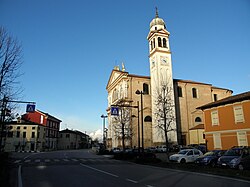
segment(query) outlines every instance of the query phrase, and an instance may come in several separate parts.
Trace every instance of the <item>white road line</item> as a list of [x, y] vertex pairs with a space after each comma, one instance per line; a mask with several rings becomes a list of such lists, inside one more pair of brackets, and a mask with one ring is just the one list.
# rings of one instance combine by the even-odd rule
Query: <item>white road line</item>
[[45, 159], [45, 162], [50, 162], [50, 159]]
[[125, 179], [128, 181], [134, 183], [138, 183], [138, 181], [133, 180], [129, 179]]
[[32, 160], [27, 159], [29, 160], [26, 160], [23, 162], [27, 163], [31, 161]]
[[68, 162], [70, 160], [66, 159], [64, 159], [62, 160]]
[[108, 172], [102, 170], [96, 169], [98, 168], [91, 167], [87, 165], [82, 164], [80, 163], [81, 166], [86, 167], [93, 170], [106, 174], [114, 177], [118, 177], [118, 176]]
[[21, 169], [21, 165], [19, 165], [18, 172], [18, 187], [22, 187], [22, 182]]
[[40, 159], [36, 159], [35, 162], [40, 162]]
[[59, 162], [61, 160], [57, 159], [54, 159], [55, 162]]
[[17, 163], [21, 162], [21, 160], [17, 160], [13, 163]]
[[149, 185], [145, 185], [148, 187], [153, 187], [155, 186]]

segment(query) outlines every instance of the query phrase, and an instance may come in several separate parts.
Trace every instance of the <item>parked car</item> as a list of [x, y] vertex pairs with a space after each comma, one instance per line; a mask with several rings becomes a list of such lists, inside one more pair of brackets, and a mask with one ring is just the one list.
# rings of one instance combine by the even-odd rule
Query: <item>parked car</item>
[[191, 162], [195, 162], [195, 160], [200, 156], [204, 154], [199, 150], [197, 149], [184, 149], [182, 150], [176, 154], [170, 156], [169, 159], [170, 161], [175, 162], [182, 163]]
[[145, 149], [145, 152], [156, 153], [157, 151], [156, 147], [147, 147], [149, 148]]
[[228, 165], [229, 165], [230, 168], [234, 168], [242, 170], [247, 169], [249, 169], [250, 167], [250, 147], [248, 148], [243, 148], [241, 152], [241, 155], [238, 157], [231, 160]]
[[166, 145], [160, 145], [162, 146], [158, 146], [156, 150], [158, 151], [156, 152], [166, 152], [167, 150], [167, 149]]
[[249, 155], [250, 151], [250, 147], [245, 146], [239, 147], [235, 146], [225, 152], [225, 154], [219, 158], [217, 162], [218, 166], [227, 167], [235, 168], [240, 161], [242, 157]]
[[112, 148], [111, 151], [113, 153], [120, 153], [121, 151], [122, 150], [118, 147], [114, 147], [116, 148]]
[[203, 155], [198, 157], [195, 162], [196, 163], [202, 165], [209, 165], [213, 167], [217, 164], [218, 159], [227, 151], [223, 150], [213, 150], [208, 152], [207, 152]]

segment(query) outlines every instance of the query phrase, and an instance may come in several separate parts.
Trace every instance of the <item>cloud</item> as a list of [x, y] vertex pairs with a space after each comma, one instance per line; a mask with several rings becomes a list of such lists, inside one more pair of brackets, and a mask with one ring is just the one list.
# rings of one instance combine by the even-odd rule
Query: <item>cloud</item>
[[98, 139], [100, 143], [101, 142], [102, 142], [103, 137], [103, 133], [101, 129], [99, 129], [95, 131], [90, 133], [89, 135], [92, 139], [93, 140]]

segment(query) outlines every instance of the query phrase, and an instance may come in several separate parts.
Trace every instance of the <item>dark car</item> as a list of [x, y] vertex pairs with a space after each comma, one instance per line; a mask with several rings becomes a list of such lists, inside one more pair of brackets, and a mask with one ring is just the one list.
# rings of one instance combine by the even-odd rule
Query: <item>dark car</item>
[[246, 147], [245, 149], [243, 149], [240, 157], [236, 158], [235, 158], [229, 162], [229, 166], [232, 168], [243, 170], [246, 169], [250, 169], [250, 148], [247, 149]]
[[249, 155], [250, 151], [250, 147], [244, 146], [240, 147], [233, 147], [225, 152], [225, 154], [219, 158], [217, 162], [218, 166], [235, 168], [239, 160], [244, 157], [248, 155]]
[[203, 155], [198, 157], [195, 162], [196, 164], [205, 165], [209, 165], [213, 167], [217, 164], [218, 159], [225, 153], [225, 150], [214, 150], [212, 151], [207, 152]]

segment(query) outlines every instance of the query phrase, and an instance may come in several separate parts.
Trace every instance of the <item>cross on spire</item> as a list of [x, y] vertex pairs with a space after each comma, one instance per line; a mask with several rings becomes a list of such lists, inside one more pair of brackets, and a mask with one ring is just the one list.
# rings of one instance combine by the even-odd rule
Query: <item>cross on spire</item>
[[159, 8], [155, 7], [156, 11], [156, 16], [154, 17], [158, 18], [159, 17], [158, 14], [158, 9]]

